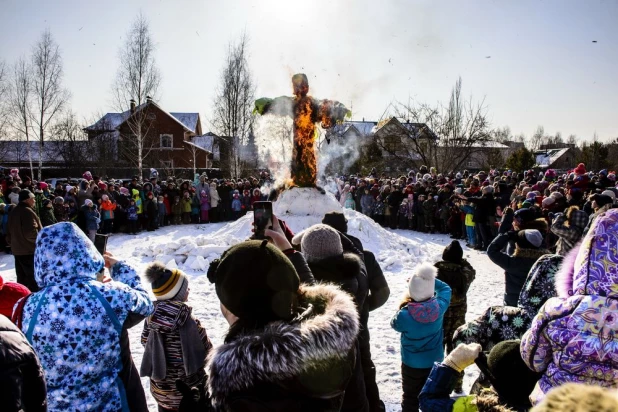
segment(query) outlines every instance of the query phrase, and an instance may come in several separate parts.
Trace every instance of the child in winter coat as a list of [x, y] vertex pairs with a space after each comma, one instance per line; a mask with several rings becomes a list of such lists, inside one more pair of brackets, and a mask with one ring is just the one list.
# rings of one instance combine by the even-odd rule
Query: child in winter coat
[[172, 225], [180, 225], [182, 222], [183, 207], [180, 201], [180, 196], [175, 196], [173, 205], [171, 207]]
[[42, 207], [40, 210], [40, 218], [42, 226], [46, 227], [57, 223], [56, 219], [54, 215], [53, 206], [51, 200], [45, 199], [42, 203]]
[[408, 214], [410, 210], [411, 206], [409, 202], [408, 198], [404, 198], [399, 208], [398, 213], [398, 227], [401, 229], [408, 229]]
[[425, 200], [425, 195], [419, 194], [418, 199], [413, 205], [414, 220], [416, 221], [416, 230], [421, 232], [425, 232], [425, 220], [423, 204]]
[[242, 215], [246, 214], [247, 211], [251, 210], [251, 192], [248, 190], [244, 190], [242, 195], [240, 199], [241, 200], [242, 208]]
[[373, 212], [373, 218], [375, 222], [383, 226], [384, 224], [385, 203], [384, 202], [381, 195], [377, 195], [374, 205]]
[[460, 207], [466, 215], [465, 216], [465, 224], [468, 241], [469, 242], [465, 245], [470, 248], [474, 248], [476, 244], [476, 240], [475, 223], [473, 218], [474, 212], [474, 206], [473, 206], [467, 202], [463, 202]]
[[182, 223], [185, 224], [189, 224], [191, 223], [191, 219], [192, 207], [193, 202], [190, 195], [189, 191], [185, 191], [183, 195], [183, 197], [181, 201], [182, 209]]
[[154, 192], [148, 192], [146, 197], [145, 208], [146, 227], [148, 231], [153, 231], [157, 229], [158, 221], [158, 212], [159, 214], [158, 208], [157, 201], [153, 193]]
[[69, 200], [68, 205], [69, 205], [68, 210], [68, 217], [69, 221], [74, 222], [78, 219], [77, 218], [79, 210], [78, 210], [76, 201], [72, 200]]
[[197, 192], [192, 194], [191, 198], [192, 202], [191, 205], [191, 223], [195, 223], [195, 224], [199, 223], [200, 219], [201, 203], [200, 193], [197, 193]]
[[444, 316], [444, 340], [447, 354], [453, 350], [453, 335], [457, 328], [465, 323], [465, 317], [467, 310], [467, 293], [469, 288], [475, 277], [475, 270], [466, 259], [463, 258], [463, 251], [458, 240], [453, 240], [444, 250], [442, 256], [443, 260], [438, 262], [434, 265], [438, 270], [437, 278], [445, 283], [450, 287], [452, 292], [450, 305]]
[[127, 215], [128, 233], [131, 234], [137, 234], [137, 228], [139, 216], [138, 217], [136, 202], [134, 199], [131, 199], [128, 207], [126, 210]]
[[354, 200], [352, 192], [347, 192], [346, 195], [344, 204], [344, 208], [350, 209], [352, 210], [356, 210], [356, 204]]
[[57, 222], [63, 222], [69, 220], [68, 215], [68, 205], [64, 201], [63, 197], [58, 196], [54, 199], [53, 203], [54, 215]]
[[371, 216], [375, 201], [373, 196], [370, 193], [369, 188], [365, 188], [363, 194], [361, 198], [361, 205], [362, 213], [366, 215], [367, 216]]
[[234, 220], [236, 220], [241, 216], [242, 210], [242, 205], [239, 194], [234, 194], [231, 206], [233, 212], [234, 218]]
[[116, 207], [116, 203], [111, 201], [108, 195], [102, 195], [101, 210], [103, 226], [102, 231], [103, 234], [108, 234], [112, 232], [113, 226], [113, 222], [115, 214]]
[[618, 209], [610, 209], [595, 220], [585, 237], [579, 249], [574, 249], [565, 259], [561, 270], [556, 277], [558, 296], [547, 301], [534, 319], [531, 327], [521, 340], [521, 357], [532, 370], [544, 373], [529, 398], [534, 404], [539, 403], [550, 389], [572, 382], [584, 383], [609, 388], [617, 388], [616, 371], [618, 367], [618, 347], [615, 342], [618, 331], [618, 255], [616, 248], [618, 241]]
[[82, 207], [84, 214], [86, 222], [86, 226], [87, 234], [88, 238], [94, 243], [97, 230], [99, 229], [100, 219], [100, 214], [97, 208], [94, 204], [92, 200], [86, 198], [84, 205]]
[[158, 196], [158, 200], [157, 204], [158, 210], [158, 227], [162, 227], [166, 225], [167, 209], [165, 202], [165, 197], [163, 196]]
[[251, 208], [253, 211], [253, 206], [255, 202], [258, 202], [262, 200], [262, 196], [260, 191], [261, 190], [256, 188], [256, 189], [253, 190], [253, 194], [251, 198]]
[[205, 190], [202, 190], [200, 196], [200, 223], [208, 223], [209, 221], [209, 215], [210, 203], [209, 196]]
[[445, 283], [436, 278], [437, 269], [429, 263], [422, 263], [409, 280], [409, 293], [401, 304], [397, 313], [391, 320], [391, 326], [401, 334], [402, 377], [403, 397], [402, 412], [418, 411], [419, 407], [418, 397], [432, 368], [434, 362], [441, 362], [444, 358], [443, 317], [449, 305], [451, 296], [451, 288]]
[[423, 203], [423, 210], [425, 219], [425, 228], [428, 233], [435, 233], [435, 225], [434, 221], [436, 215], [437, 205], [433, 195], [429, 194], [426, 199]]
[[150, 390], [158, 405], [160, 410], [178, 410], [183, 396], [177, 388], [176, 380], [184, 382], [187, 386], [201, 388], [203, 397], [206, 380], [205, 364], [212, 345], [203, 326], [192, 313], [192, 308], [186, 303], [189, 295], [189, 278], [178, 269], [168, 269], [160, 263], [156, 262], [146, 267], [145, 278], [150, 282], [155, 299], [154, 311], [146, 320], [140, 342], [145, 348], [139, 375], [150, 377]]

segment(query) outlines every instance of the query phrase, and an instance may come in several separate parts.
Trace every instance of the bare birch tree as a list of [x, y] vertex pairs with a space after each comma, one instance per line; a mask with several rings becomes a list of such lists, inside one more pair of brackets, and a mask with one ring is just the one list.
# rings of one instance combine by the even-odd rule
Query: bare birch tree
[[149, 30], [149, 21], [140, 13], [133, 23], [126, 36], [126, 40], [119, 52], [120, 64], [112, 91], [116, 108], [122, 112], [131, 110], [131, 101], [135, 102], [136, 108], [134, 113], [130, 115], [126, 123], [130, 130], [130, 134], [121, 136], [125, 150], [124, 155], [133, 161], [139, 170], [138, 176], [142, 176], [142, 172], [144, 160], [150, 153], [155, 143], [154, 139], [149, 139], [149, 130], [152, 124], [148, 118], [148, 110], [141, 110], [149, 97], [156, 98], [161, 80], [161, 76], [155, 61], [155, 46]]
[[7, 134], [9, 115], [9, 75], [7, 66], [5, 61], [3, 59], [0, 63], [0, 140], [5, 139]]
[[21, 57], [14, 65], [9, 90], [9, 101], [8, 106], [10, 126], [20, 140], [25, 139], [31, 177], [34, 178], [32, 156], [30, 142], [32, 123], [32, 113], [33, 95], [32, 74], [30, 66], [25, 58]]
[[217, 90], [217, 94], [214, 103], [214, 113], [212, 123], [218, 134], [227, 140], [227, 158], [222, 160], [223, 165], [228, 168], [231, 175], [236, 178], [242, 174], [241, 146], [245, 141], [251, 129], [253, 120], [252, 111], [254, 104], [255, 87], [248, 63], [248, 37], [244, 33], [238, 42], [229, 46], [226, 62], [221, 73], [220, 83]]
[[32, 56], [32, 79], [33, 109], [31, 113], [34, 134], [38, 140], [39, 161], [37, 179], [42, 180], [42, 169], [43, 149], [45, 136], [55, 118], [62, 110], [70, 98], [70, 93], [62, 85], [63, 73], [62, 60], [59, 47], [55, 42], [49, 30], [45, 30], [38, 43], [34, 45]]
[[[377, 142], [379, 146], [393, 157], [403, 163], [408, 163], [412, 160], [419, 161], [428, 166], [434, 166], [439, 170], [445, 172], [460, 169], [471, 155], [477, 152], [482, 151], [491, 139], [492, 132], [487, 117], [487, 109], [483, 100], [475, 101], [471, 98], [465, 99], [462, 94], [462, 81], [459, 77], [452, 90], [449, 101], [447, 105], [440, 104], [434, 105], [423, 103], [400, 104], [396, 111], [397, 117], [405, 120], [404, 126], [398, 136], [402, 143], [393, 146], [382, 140]], [[392, 147], [398, 148], [395, 152]]]

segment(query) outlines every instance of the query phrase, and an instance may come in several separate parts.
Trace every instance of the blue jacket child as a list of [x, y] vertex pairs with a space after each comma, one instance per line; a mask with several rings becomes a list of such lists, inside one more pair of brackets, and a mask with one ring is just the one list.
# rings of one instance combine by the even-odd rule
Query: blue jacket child
[[418, 410], [418, 397], [434, 363], [443, 361], [444, 355], [443, 330], [443, 317], [450, 304], [451, 294], [451, 288], [445, 283], [437, 279], [437, 269], [429, 263], [422, 263], [412, 275], [409, 282], [409, 294], [401, 304], [399, 310], [391, 321], [392, 328], [401, 333], [402, 380], [403, 392], [402, 410]]

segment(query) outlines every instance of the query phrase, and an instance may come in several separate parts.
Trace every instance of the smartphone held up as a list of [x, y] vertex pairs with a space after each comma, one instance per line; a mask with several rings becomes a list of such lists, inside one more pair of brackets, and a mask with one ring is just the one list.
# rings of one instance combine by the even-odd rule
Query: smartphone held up
[[258, 201], [253, 204], [254, 212], [254, 224], [255, 232], [254, 239], [265, 239], [265, 230], [272, 225], [273, 212], [272, 211], [272, 202], [266, 201]]

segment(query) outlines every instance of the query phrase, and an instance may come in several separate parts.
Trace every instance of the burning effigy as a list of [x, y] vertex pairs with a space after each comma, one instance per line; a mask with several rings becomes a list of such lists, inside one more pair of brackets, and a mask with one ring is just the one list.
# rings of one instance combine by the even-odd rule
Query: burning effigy
[[256, 99], [254, 112], [261, 115], [270, 114], [281, 116], [287, 116], [293, 119], [293, 148], [290, 172], [291, 172], [291, 186], [304, 187], [316, 187], [317, 177], [317, 164], [315, 143], [318, 137], [318, 130], [315, 125], [319, 123], [322, 128], [327, 129], [342, 122], [347, 118], [351, 117], [351, 111], [338, 101], [328, 100], [318, 100], [308, 95], [309, 87], [307, 76], [301, 73], [293, 75], [292, 80], [294, 97], [282, 96], [274, 99], [268, 98]]

